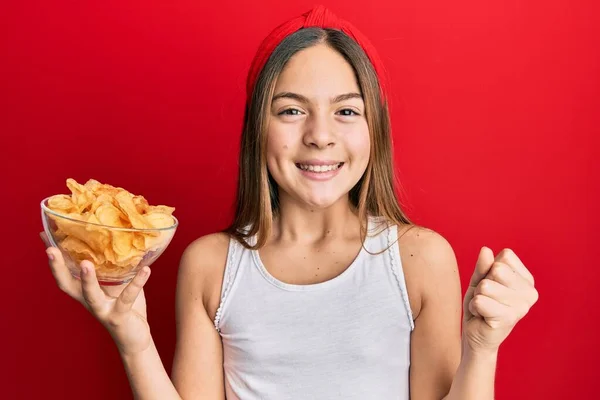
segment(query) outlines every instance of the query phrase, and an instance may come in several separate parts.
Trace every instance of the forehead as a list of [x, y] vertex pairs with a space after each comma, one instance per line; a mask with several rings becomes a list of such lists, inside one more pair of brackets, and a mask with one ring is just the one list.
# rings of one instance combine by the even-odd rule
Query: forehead
[[277, 79], [275, 94], [282, 91], [298, 93], [315, 97], [326, 96], [328, 97], [350, 92], [359, 92], [359, 86], [353, 68], [340, 53], [325, 45], [320, 44], [297, 52], [288, 62]]

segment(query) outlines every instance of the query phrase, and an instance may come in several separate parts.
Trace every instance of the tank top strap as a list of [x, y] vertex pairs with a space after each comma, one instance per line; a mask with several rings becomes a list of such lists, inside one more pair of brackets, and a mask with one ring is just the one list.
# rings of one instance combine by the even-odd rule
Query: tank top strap
[[412, 332], [414, 329], [414, 322], [411, 308], [408, 293], [402, 262], [400, 255], [400, 250], [398, 232], [398, 226], [394, 224], [389, 226], [386, 233], [387, 239], [388, 249], [386, 252], [389, 258], [389, 265], [395, 278], [396, 282], [401, 293], [402, 299]]
[[240, 261], [244, 248], [234, 237], [230, 237], [229, 240], [228, 252], [224, 271], [220, 302], [215, 316], [214, 323], [215, 328], [220, 332], [219, 324], [222, 314], [223, 306], [230, 291], [240, 266]]

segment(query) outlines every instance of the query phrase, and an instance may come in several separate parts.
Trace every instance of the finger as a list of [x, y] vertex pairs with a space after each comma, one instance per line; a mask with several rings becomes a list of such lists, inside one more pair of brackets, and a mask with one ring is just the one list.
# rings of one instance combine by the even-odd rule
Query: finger
[[81, 271], [82, 293], [86, 303], [94, 314], [100, 315], [106, 302], [106, 297], [100, 286], [96, 276], [94, 266], [91, 262], [86, 260], [81, 262]]
[[471, 313], [471, 311], [469, 307], [471, 301], [474, 295], [475, 287], [471, 286], [470, 285], [467, 289], [465, 296], [463, 300], [463, 322], [465, 322], [471, 319], [475, 315]]
[[483, 295], [497, 301], [498, 302], [507, 306], [516, 306], [520, 304], [521, 300], [518, 292], [500, 283], [485, 277], [477, 286], [474, 291], [474, 296], [479, 295]]
[[49, 247], [46, 251], [49, 261], [50, 268], [58, 287], [64, 292], [78, 301], [82, 301], [81, 283], [77, 279], [73, 277], [66, 265], [62, 254], [60, 250], [54, 247]]
[[520, 290], [532, 288], [531, 287], [530, 283], [521, 275], [516, 272], [510, 265], [500, 262], [494, 261], [492, 267], [490, 271], [487, 275], [486, 278], [490, 279], [499, 283], [511, 289], [516, 290]]
[[509, 265], [527, 281], [530, 285], [534, 286], [535, 284], [534, 278], [530, 271], [528, 270], [518, 256], [510, 249], [504, 249], [495, 257], [495, 261], [501, 262], [505, 263]]
[[471, 278], [470, 285], [474, 287], [484, 278], [491, 268], [494, 261], [494, 256], [492, 250], [485, 246], [481, 248], [477, 261], [475, 269]]
[[41, 239], [44, 243], [46, 248], [51, 247], [53, 247], [52, 246], [45, 232], [40, 232], [39, 235]]
[[469, 309], [473, 315], [478, 316], [485, 318], [500, 318], [504, 316], [509, 314], [511, 308], [491, 298], [484, 295], [479, 294], [475, 295], [469, 304]]
[[125, 288], [117, 300], [115, 307], [115, 312], [125, 312], [129, 311], [142, 290], [150, 275], [150, 267], [143, 267], [136, 275], [133, 279]]

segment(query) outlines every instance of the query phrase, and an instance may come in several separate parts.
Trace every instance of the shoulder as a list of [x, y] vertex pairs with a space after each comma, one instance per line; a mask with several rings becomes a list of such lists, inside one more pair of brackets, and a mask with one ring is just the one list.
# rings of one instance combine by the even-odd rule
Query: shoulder
[[416, 320], [421, 310], [424, 302], [433, 295], [443, 295], [448, 292], [450, 296], [455, 296], [456, 290], [460, 291], [460, 284], [458, 266], [454, 251], [448, 240], [439, 233], [429, 228], [413, 225], [398, 226], [398, 244], [409, 295], [413, 316]]
[[200, 300], [209, 315], [215, 313], [218, 306], [230, 239], [229, 235], [219, 232], [200, 237], [189, 244], [184, 251], [181, 257], [178, 273], [177, 290], [177, 300], [182, 303], [196, 302]]
[[416, 261], [422, 268], [448, 268], [448, 261], [455, 261], [455, 255], [452, 247], [445, 237], [433, 230], [428, 228], [414, 225], [406, 225], [397, 227], [398, 231], [399, 244], [401, 252], [408, 253], [409, 261], [413, 263]]
[[195, 265], [208, 263], [223, 256], [223, 252], [226, 252], [229, 244], [229, 236], [225, 233], [219, 232], [206, 235], [199, 238], [190, 243], [183, 252], [182, 261], [186, 265]]

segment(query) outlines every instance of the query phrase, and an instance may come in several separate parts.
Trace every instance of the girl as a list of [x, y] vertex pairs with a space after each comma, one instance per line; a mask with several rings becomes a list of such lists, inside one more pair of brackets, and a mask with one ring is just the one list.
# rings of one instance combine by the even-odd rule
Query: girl
[[372, 46], [356, 29], [320, 6], [276, 28], [261, 45], [248, 75], [246, 116], [242, 137], [236, 214], [230, 229], [195, 240], [184, 252], [179, 269], [176, 300], [177, 342], [171, 377], [167, 374], [152, 339], [142, 289], [151, 272], [146, 266], [129, 284], [119, 288], [99, 287], [92, 263], [82, 262], [81, 282], [69, 275], [57, 248], [46, 249], [58, 286], [89, 309], [111, 334], [119, 350], [136, 399], [409, 399], [492, 399], [496, 360], [499, 346], [517, 322], [538, 299], [532, 276], [510, 249], [495, 254], [483, 247], [463, 303], [464, 313], [461, 330], [461, 290], [455, 256], [448, 242], [434, 231], [410, 224], [395, 197], [386, 86], [381, 63]]

